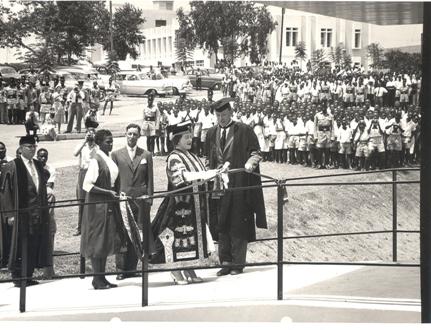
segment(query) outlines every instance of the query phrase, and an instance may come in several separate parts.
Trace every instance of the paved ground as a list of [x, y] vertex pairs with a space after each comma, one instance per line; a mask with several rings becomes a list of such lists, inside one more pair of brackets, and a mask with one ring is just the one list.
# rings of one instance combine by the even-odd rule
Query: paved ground
[[[0, 284], [0, 320], [84, 320], [110, 320], [114, 317], [130, 321], [244, 321], [277, 322], [281, 320], [297, 322], [420, 322], [419, 268], [392, 268], [337, 266], [286, 266], [284, 274], [284, 301], [276, 301], [276, 271], [274, 267], [258, 268], [249, 268], [242, 276], [217, 278], [214, 270], [198, 272], [205, 278], [205, 283], [191, 286], [173, 286], [168, 273], [150, 274], [149, 307], [141, 308], [141, 286], [139, 277], [118, 283], [120, 288], [104, 291], [96, 291], [91, 288], [90, 279], [74, 279], [46, 282], [38, 286], [27, 288], [27, 312], [23, 314], [18, 313], [19, 290], [8, 284]], [[141, 120], [141, 111], [146, 99], [122, 97], [117, 103], [112, 115], [101, 117], [101, 127], [110, 127], [119, 132], [124, 129], [124, 123]], [[50, 164], [59, 167], [75, 164], [72, 153], [79, 140], [67, 140], [55, 142], [41, 142], [39, 146], [50, 150]], [[11, 156], [18, 145], [17, 136], [24, 134], [24, 127], [0, 125], [0, 140], [5, 142]], [[114, 150], [126, 144], [124, 138], [115, 138]], [[192, 93], [192, 97], [199, 98], [206, 97], [206, 91]], [[145, 146], [145, 140], [141, 138], [138, 145]], [[216, 100], [221, 95], [215, 95]]]
[[204, 283], [185, 286], [174, 286], [168, 273], [150, 273], [149, 296], [149, 306], [141, 308], [141, 279], [137, 278], [116, 282], [113, 277], [108, 280], [118, 283], [119, 288], [103, 291], [92, 290], [90, 278], [84, 280], [74, 279], [47, 282], [27, 289], [27, 312], [22, 314], [18, 312], [19, 290], [10, 284], [0, 284], [0, 321], [10, 320], [21, 321], [29, 320], [48, 321], [107, 321], [115, 317], [125, 321], [181, 321], [278, 322], [287, 320], [295, 322], [402, 322], [415, 323], [420, 322], [419, 268], [390, 268], [346, 266], [312, 266], [297, 265], [284, 267], [284, 301], [277, 301], [276, 267], [247, 268], [244, 274], [236, 276], [215, 277], [215, 270], [203, 270], [198, 273], [205, 279]]

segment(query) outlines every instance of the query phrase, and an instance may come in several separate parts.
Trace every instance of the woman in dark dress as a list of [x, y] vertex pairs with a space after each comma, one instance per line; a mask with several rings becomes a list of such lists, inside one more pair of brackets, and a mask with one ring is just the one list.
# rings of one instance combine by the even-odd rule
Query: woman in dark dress
[[[152, 229], [156, 242], [156, 255], [152, 257], [152, 263], [170, 263], [172, 267], [185, 267], [200, 266], [211, 263], [209, 259], [211, 252], [215, 251], [208, 225], [209, 219], [209, 204], [208, 195], [204, 194], [196, 195], [167, 196], [160, 206], [152, 225]], [[180, 192], [195, 192], [208, 190], [207, 182], [199, 185], [192, 184], [213, 177], [221, 171], [215, 170], [207, 171], [200, 159], [191, 152], [193, 134], [190, 123], [181, 123], [170, 128], [172, 143], [175, 149], [168, 156], [166, 169], [168, 181], [168, 190], [171, 191], [180, 188], [190, 186], [187, 190]], [[182, 271], [173, 271], [171, 275], [175, 284], [199, 283], [203, 280], [191, 269]]]
[[[110, 130], [98, 130], [95, 135], [95, 142], [100, 148], [91, 160], [83, 182], [83, 189], [87, 192], [85, 202], [88, 203], [100, 202], [96, 204], [88, 204], [84, 205], [81, 233], [81, 255], [86, 258], [90, 258], [92, 264], [93, 272], [97, 273], [101, 272], [105, 272], [106, 261], [108, 256], [117, 254], [124, 251], [124, 229], [121, 225], [121, 215], [118, 202], [114, 201], [118, 198], [114, 188], [116, 180], [118, 176], [118, 167], [109, 156], [113, 146], [113, 138]], [[118, 286], [107, 281], [104, 275], [95, 275], [92, 284], [95, 289], [108, 289]]]

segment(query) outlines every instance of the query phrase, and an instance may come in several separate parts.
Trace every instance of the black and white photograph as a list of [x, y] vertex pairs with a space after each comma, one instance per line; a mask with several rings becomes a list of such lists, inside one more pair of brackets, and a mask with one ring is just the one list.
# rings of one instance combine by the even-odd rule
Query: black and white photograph
[[383, 326], [400, 323], [417, 328], [431, 322], [431, 113], [431, 32], [431, 3], [414, 1], [148, 1], [136, 0], [64, 1], [0, 0], [0, 327], [8, 321], [41, 321], [49, 327], [56, 322], [79, 321], [126, 326], [124, 322], [195, 325], [202, 323], [281, 326], [334, 324]]

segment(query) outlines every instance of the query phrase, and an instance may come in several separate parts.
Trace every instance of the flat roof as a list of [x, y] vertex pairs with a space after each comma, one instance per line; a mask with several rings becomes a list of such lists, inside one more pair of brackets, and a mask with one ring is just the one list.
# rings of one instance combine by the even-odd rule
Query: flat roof
[[380, 25], [420, 24], [423, 24], [423, 2], [413, 2], [365, 1], [257, 1], [263, 4], [286, 8], [289, 9], [309, 12], [321, 15], [330, 16], [355, 21], [365, 22]]

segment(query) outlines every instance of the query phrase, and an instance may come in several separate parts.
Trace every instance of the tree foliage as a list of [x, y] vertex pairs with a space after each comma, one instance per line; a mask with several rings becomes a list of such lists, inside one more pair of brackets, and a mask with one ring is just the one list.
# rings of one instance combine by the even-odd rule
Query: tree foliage
[[222, 50], [226, 62], [231, 63], [238, 57], [242, 55], [248, 55], [253, 63], [260, 62], [268, 51], [267, 35], [275, 29], [275, 22], [265, 6], [257, 6], [251, 2], [241, 1], [190, 1], [191, 12], [186, 16], [182, 10], [177, 11], [177, 17], [180, 26], [179, 31], [179, 35], [185, 39], [188, 47], [192, 47], [199, 46], [210, 53], [215, 55], [217, 63], [219, 51]]
[[326, 59], [326, 55], [324, 49], [318, 49], [314, 51], [313, 50], [311, 57], [311, 62], [312, 68], [314, 72], [317, 72], [323, 69], [325, 65]]
[[330, 58], [335, 65], [336, 66], [341, 67], [343, 64], [343, 53], [345, 52], [345, 48], [343, 44], [344, 43], [340, 43], [334, 48], [335, 47], [331, 47], [331, 50], [329, 54]]
[[[15, 0], [13, 6], [6, 7], [0, 3], [0, 47], [8, 47], [21, 49], [20, 54], [22, 59], [37, 66], [63, 64], [69, 65], [82, 58], [89, 46], [99, 43], [109, 50], [109, 15], [105, 1], [39, 1]], [[114, 45], [119, 58], [123, 59], [129, 54], [133, 57], [137, 56], [136, 45], [142, 42], [143, 38], [139, 33], [139, 27], [144, 21], [141, 11], [128, 4], [125, 4], [116, 11], [113, 19]]]
[[[136, 59], [139, 54], [137, 47], [144, 42], [145, 38], [140, 32], [140, 28], [145, 21], [142, 10], [128, 3], [126, 3], [118, 8], [113, 15], [113, 40], [114, 48], [119, 60], [125, 60], [128, 54], [131, 58]], [[108, 32], [105, 36], [104, 48], [109, 51], [111, 51], [110, 46], [109, 34]], [[109, 32], [109, 28], [106, 30]]]
[[181, 62], [183, 66], [185, 66], [186, 62], [192, 59], [193, 55], [193, 50], [191, 50], [187, 44], [187, 40], [178, 36], [178, 34], [177, 33], [175, 40], [175, 54], [177, 61]]
[[306, 44], [304, 41], [299, 41], [295, 47], [295, 58], [297, 58], [301, 60], [301, 61], [306, 59], [307, 54], [306, 53]]
[[372, 62], [373, 63], [369, 66], [375, 69], [379, 69], [383, 68], [384, 49], [381, 47], [379, 43], [371, 43], [371, 44], [367, 46], [367, 50], [368, 56], [371, 60]]
[[66, 63], [71, 64], [74, 59], [82, 57], [87, 47], [103, 40], [99, 28], [103, 26], [107, 13], [104, 2], [68, 1], [53, 2], [49, 1], [15, 1], [14, 9], [2, 8], [3, 15], [0, 30], [0, 46], [20, 48], [24, 49], [20, 56], [27, 61], [42, 64]]
[[403, 52], [399, 50], [392, 50], [384, 53], [385, 59], [383, 62], [383, 67], [388, 69], [393, 72], [417, 72], [421, 71], [422, 61], [422, 57], [420, 53], [409, 53]]

